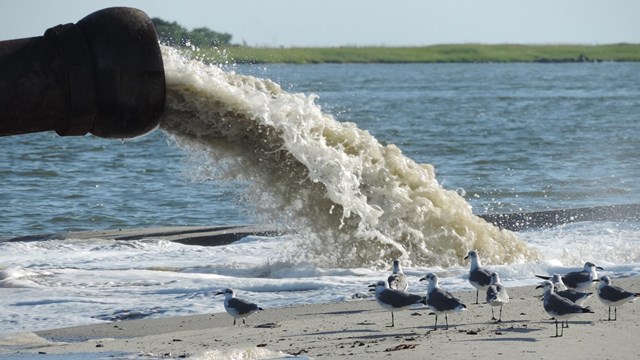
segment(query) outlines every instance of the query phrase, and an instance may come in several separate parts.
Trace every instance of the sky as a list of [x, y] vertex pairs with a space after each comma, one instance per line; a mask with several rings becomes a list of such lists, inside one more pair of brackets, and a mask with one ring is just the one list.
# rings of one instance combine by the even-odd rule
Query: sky
[[316, 1], [294, 0], [145, 0], [1, 0], [0, 5], [0, 41], [42, 35], [46, 29], [59, 24], [74, 23], [90, 13], [106, 7], [119, 6], [135, 7], [146, 12], [149, 16], [177, 22], [188, 29], [203, 27], [233, 35], [232, 43], [252, 46], [285, 47], [380, 46], [419, 46], [441, 44], [483, 43], [488, 44], [518, 43], [523, 44], [583, 44], [640, 43], [640, 0], [361, 0], [324, 0]]

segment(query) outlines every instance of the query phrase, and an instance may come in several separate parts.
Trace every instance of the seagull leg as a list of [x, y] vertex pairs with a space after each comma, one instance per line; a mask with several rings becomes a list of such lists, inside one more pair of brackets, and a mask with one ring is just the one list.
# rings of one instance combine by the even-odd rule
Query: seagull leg
[[494, 310], [492, 305], [491, 309], [492, 311], [492, 315], [491, 320], [495, 320], [493, 321], [497, 320], [494, 315]]
[[503, 305], [501, 305], [500, 308], [499, 314], [499, 318], [497, 322], [501, 322], [502, 320], [501, 321], [502, 313], [502, 309]]
[[445, 313], [445, 319], [446, 325], [445, 330], [448, 330], [449, 329], [448, 320], [448, 315], [449, 314]]
[[479, 304], [478, 298], [479, 296], [479, 291], [477, 288], [476, 296], [476, 300], [475, 304]]
[[436, 312], [435, 317], [434, 330], [437, 330], [437, 314]]
[[236, 319], [234, 318], [233, 326], [234, 325], [235, 327], [236, 323]]
[[246, 325], [246, 322], [244, 317], [242, 318], [243, 324], [244, 325]]
[[617, 307], [614, 307], [614, 321], [617, 321]]
[[609, 305], [608, 312], [608, 321], [611, 321], [611, 308]]
[[391, 311], [392, 322], [391, 327], [394, 327], [394, 313], [395, 312]]

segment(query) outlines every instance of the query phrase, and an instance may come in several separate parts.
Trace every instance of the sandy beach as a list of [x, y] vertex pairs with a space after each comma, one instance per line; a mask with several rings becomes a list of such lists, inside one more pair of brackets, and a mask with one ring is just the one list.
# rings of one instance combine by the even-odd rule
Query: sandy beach
[[[233, 325], [233, 319], [225, 313], [155, 319], [125, 321], [42, 331], [5, 340], [0, 349], [0, 356], [38, 354], [40, 359], [74, 353], [75, 358], [118, 358], [119, 354], [132, 354], [140, 358], [181, 358], [204, 359], [241, 358], [274, 358], [295, 355], [302, 358], [355, 359], [383, 359], [395, 356], [404, 359], [422, 359], [437, 356], [452, 359], [485, 358], [556, 359], [562, 357], [590, 359], [637, 359], [640, 336], [640, 304], [631, 303], [619, 308], [617, 321], [607, 321], [608, 309], [594, 296], [585, 302], [596, 313], [581, 315], [572, 320], [561, 338], [556, 338], [554, 324], [543, 310], [540, 298], [541, 290], [529, 287], [508, 288], [512, 300], [503, 308], [503, 321], [499, 324], [491, 320], [491, 307], [486, 304], [474, 304], [475, 291], [455, 292], [468, 305], [467, 311], [449, 316], [449, 330], [444, 330], [444, 317], [440, 316], [437, 330], [433, 331], [434, 317], [425, 307], [396, 312], [395, 327], [390, 327], [392, 316], [369, 297], [341, 303], [266, 309], [248, 318], [246, 325]], [[614, 285], [640, 292], [640, 277], [613, 279]]]

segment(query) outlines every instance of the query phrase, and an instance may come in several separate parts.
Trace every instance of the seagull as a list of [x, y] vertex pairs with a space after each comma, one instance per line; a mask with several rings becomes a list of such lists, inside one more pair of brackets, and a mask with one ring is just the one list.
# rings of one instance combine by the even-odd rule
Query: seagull
[[600, 279], [600, 283], [597, 289], [597, 293], [599, 298], [603, 304], [609, 307], [609, 316], [608, 321], [611, 321], [611, 307], [614, 306], [614, 317], [613, 321], [617, 321], [617, 307], [620, 307], [626, 303], [635, 301], [640, 295], [640, 293], [635, 293], [628, 291], [616, 286], [611, 285], [611, 279], [607, 276], [602, 276]]
[[434, 330], [437, 330], [437, 318], [438, 314], [445, 313], [446, 329], [448, 329], [448, 314], [450, 313], [463, 311], [466, 309], [466, 305], [456, 298], [450, 293], [442, 289], [438, 285], [438, 279], [437, 275], [433, 273], [429, 273], [424, 277], [419, 280], [422, 281], [429, 281], [427, 292], [427, 299], [426, 304], [435, 314], [435, 319]]
[[[581, 291], [588, 290], [592, 285], [595, 280], [596, 282], [598, 278], [596, 270], [603, 270], [603, 267], [597, 266], [591, 262], [586, 262], [582, 271], [574, 272], [570, 272], [562, 276], [562, 280], [565, 285], [570, 289]], [[536, 275], [536, 277], [547, 280], [551, 279], [551, 276]]]
[[235, 327], [237, 318], [242, 318], [243, 324], [246, 324], [245, 318], [251, 315], [259, 310], [264, 310], [257, 305], [238, 298], [236, 298], [236, 292], [232, 289], [228, 288], [220, 292], [217, 292], [216, 295], [225, 294], [224, 307], [227, 313], [234, 318], [233, 324]]
[[[487, 303], [491, 305], [492, 313], [492, 320], [497, 320], [497, 322], [501, 322], [502, 309], [503, 305], [509, 302], [509, 296], [506, 287], [504, 287], [500, 281], [498, 274], [494, 272], [491, 276], [491, 283], [487, 290], [486, 295], [486, 299]], [[493, 307], [500, 306], [499, 319], [495, 319]]]
[[382, 280], [374, 284], [370, 285], [371, 291], [375, 291], [375, 298], [378, 304], [383, 308], [391, 312], [392, 322], [390, 327], [394, 327], [394, 310], [402, 310], [421, 303], [426, 305], [426, 298], [422, 296], [405, 292], [401, 290], [389, 288], [388, 283]]
[[560, 274], [554, 274], [551, 279], [554, 286], [555, 293], [562, 297], [566, 298], [575, 303], [581, 306], [584, 306], [584, 302], [594, 294], [591, 292], [583, 292], [567, 289], [566, 285], [563, 283], [562, 278]]
[[388, 278], [389, 287], [392, 289], [396, 289], [404, 291], [407, 291], [408, 287], [408, 283], [407, 276], [403, 272], [399, 259], [393, 260], [393, 267], [392, 274]]
[[476, 295], [476, 304], [479, 304], [478, 299], [480, 289], [481, 290], [486, 291], [491, 282], [491, 272], [486, 269], [482, 267], [481, 262], [477, 251], [471, 250], [464, 259], [470, 259], [469, 283], [477, 290]]
[[568, 325], [568, 319], [576, 315], [584, 313], [594, 313], [589, 307], [583, 307], [574, 303], [567, 299], [560, 296], [555, 293], [553, 282], [546, 280], [535, 288], [544, 288], [544, 298], [543, 303], [544, 309], [548, 314], [554, 318], [556, 329], [556, 337], [562, 337], [563, 335], [564, 326], [561, 325], [561, 332], [558, 336], [558, 320], [562, 321], [567, 320], [567, 327]]

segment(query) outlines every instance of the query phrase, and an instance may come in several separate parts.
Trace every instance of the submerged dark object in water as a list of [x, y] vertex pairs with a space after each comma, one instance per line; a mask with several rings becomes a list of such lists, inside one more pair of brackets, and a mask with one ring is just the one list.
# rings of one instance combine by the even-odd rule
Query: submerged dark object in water
[[[188, 245], [211, 246], [227, 245], [248, 236], [278, 236], [290, 232], [271, 225], [231, 225], [229, 226], [182, 226], [162, 228], [123, 229], [114, 230], [84, 231], [55, 234], [46, 234], [23, 236], [5, 240], [11, 242], [57, 240], [70, 238], [77, 239], [108, 239], [123, 240], [162, 239]], [[627, 205], [615, 205], [586, 208], [554, 210], [524, 213], [485, 214], [479, 216], [489, 222], [501, 228], [516, 231], [547, 228], [580, 221], [640, 221], [640, 204], [631, 204]]]
[[585, 221], [640, 221], [640, 204], [628, 204], [624, 205], [613, 205], [584, 208], [553, 210], [533, 212], [519, 213], [483, 214], [479, 216], [489, 222], [501, 228], [514, 231], [520, 231], [530, 229], [548, 228], [569, 223]]
[[97, 11], [83, 18], [75, 24], [58, 25], [47, 30], [43, 36], [5, 41], [0, 41], [0, 136], [22, 134], [54, 130], [62, 136], [93, 134], [105, 138], [129, 138], [144, 134], [156, 128], [165, 105], [165, 81], [162, 57], [155, 29], [151, 21], [143, 11], [125, 7], [115, 7]]

